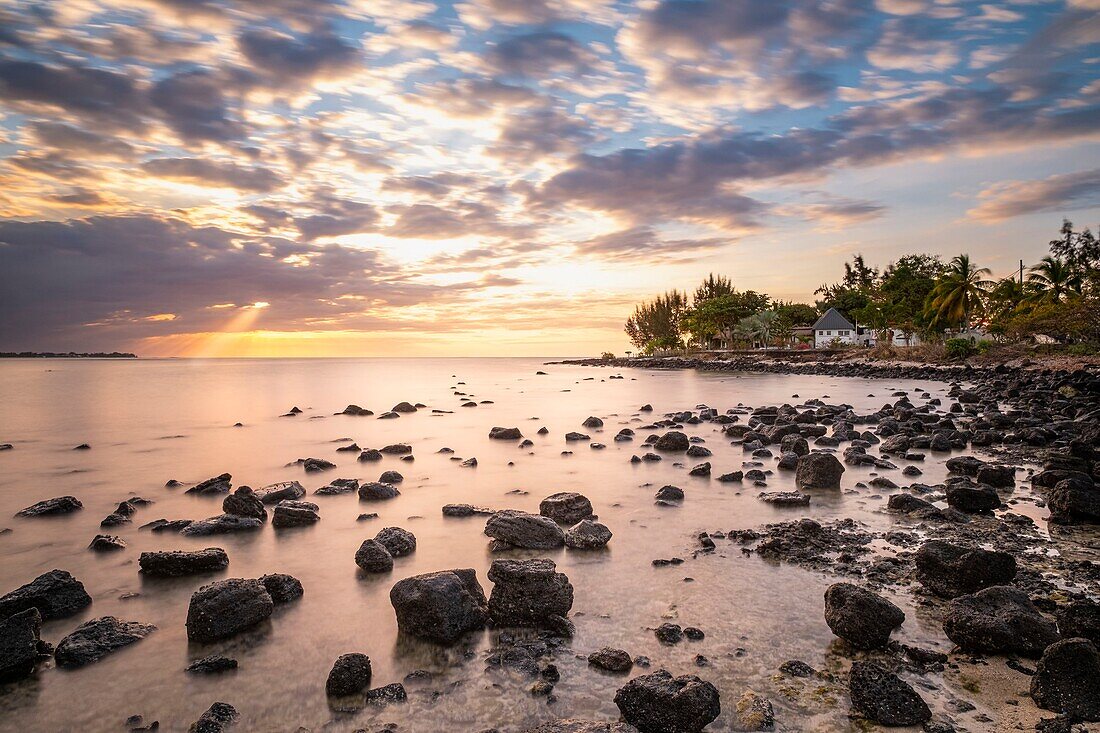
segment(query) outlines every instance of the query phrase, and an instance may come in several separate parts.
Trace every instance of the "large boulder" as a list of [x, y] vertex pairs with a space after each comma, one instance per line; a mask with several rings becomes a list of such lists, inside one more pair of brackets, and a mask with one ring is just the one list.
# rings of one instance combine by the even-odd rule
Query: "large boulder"
[[664, 669], [634, 678], [616, 692], [614, 700], [624, 719], [643, 733], [697, 733], [717, 718], [721, 711], [719, 692], [712, 684], [692, 675], [674, 677]]
[[1056, 613], [1057, 624], [1061, 635], [1065, 638], [1087, 638], [1100, 646], [1100, 603], [1084, 599], [1073, 602], [1059, 609]]
[[564, 533], [554, 520], [547, 517], [514, 510], [505, 510], [492, 515], [486, 523], [484, 534], [509, 546], [530, 549], [552, 549], [564, 545]]
[[39, 576], [29, 583], [0, 597], [0, 620], [31, 608], [37, 608], [44, 621], [68, 617], [78, 612], [92, 603], [92, 599], [85, 589], [82, 583], [66, 571], [55, 569]]
[[1000, 497], [992, 486], [959, 484], [948, 486], [945, 492], [948, 505], [963, 512], [970, 513], [989, 513], [1001, 506]]
[[139, 566], [142, 573], [152, 576], [174, 577], [219, 571], [225, 569], [229, 563], [227, 553], [221, 548], [211, 547], [197, 551], [171, 551], [143, 552], [139, 557]]
[[1079, 478], [1068, 478], [1060, 481], [1050, 490], [1047, 503], [1050, 510], [1050, 521], [1061, 524], [1087, 523], [1100, 524], [1100, 489], [1090, 480]]
[[230, 637], [269, 618], [273, 611], [274, 601], [263, 583], [257, 579], [234, 578], [217, 581], [202, 587], [192, 595], [187, 615], [186, 625], [189, 641], [207, 642]]
[[205, 536], [223, 534], [240, 531], [247, 531], [260, 529], [263, 525], [262, 520], [252, 517], [245, 517], [229, 514], [223, 514], [205, 519], [191, 522], [180, 530], [180, 534], [188, 536]]
[[550, 518], [559, 523], [569, 525], [573, 525], [582, 520], [591, 518], [593, 514], [593, 508], [590, 500], [581, 494], [574, 492], [561, 492], [550, 495], [540, 502], [540, 514]]
[[385, 527], [378, 532], [374, 538], [377, 542], [384, 546], [391, 556], [395, 558], [409, 555], [416, 551], [417, 543], [415, 536], [409, 531], [399, 527]]
[[849, 676], [849, 689], [853, 707], [866, 718], [886, 726], [916, 726], [931, 719], [931, 712], [927, 704], [911, 686], [877, 662], [871, 661], [854, 661]]
[[830, 586], [825, 593], [825, 620], [832, 632], [858, 649], [875, 649], [884, 647], [888, 643], [891, 632], [904, 622], [905, 616], [901, 609], [889, 601], [868, 590], [849, 583], [837, 583]]
[[1031, 681], [1031, 696], [1039, 707], [1064, 714], [1073, 719], [1100, 722], [1100, 653], [1092, 641], [1081, 638], [1070, 638], [1052, 644], [1044, 650]]
[[942, 540], [930, 540], [922, 545], [915, 555], [916, 575], [918, 581], [938, 596], [952, 598], [976, 592], [986, 587], [1009, 584], [1016, 575], [1017, 567], [1015, 559], [1010, 553], [958, 546]]
[[488, 573], [488, 578], [494, 585], [488, 603], [489, 614], [496, 626], [537, 626], [543, 624], [560, 626], [558, 620], [566, 617], [573, 604], [573, 587], [565, 575], [556, 571], [556, 563], [547, 559], [513, 560], [494, 560]]
[[1032, 658], [1040, 656], [1044, 649], [1059, 639], [1055, 625], [1040, 613], [1024, 592], [1009, 586], [993, 586], [969, 595], [961, 596], [951, 601], [943, 617], [943, 627], [947, 636], [964, 651], [989, 654], [1013, 653]]
[[63, 496], [45, 500], [38, 502], [19, 511], [15, 516], [22, 517], [30, 517], [45, 516], [70, 513], [82, 509], [84, 505], [74, 496]]
[[455, 569], [410, 577], [397, 582], [390, 591], [390, 600], [395, 610], [399, 630], [403, 633], [451, 645], [467, 632], [483, 628], [488, 618], [487, 601], [473, 569]]
[[677, 431], [668, 431], [655, 442], [654, 447], [657, 450], [667, 452], [686, 452], [690, 446], [689, 438], [684, 433]]
[[386, 547], [374, 539], [367, 539], [361, 545], [355, 555], [355, 562], [365, 573], [382, 573], [391, 571], [394, 565], [392, 556]]
[[16, 680], [31, 674], [38, 660], [48, 654], [48, 646], [40, 638], [42, 617], [38, 609], [31, 607], [0, 621], [0, 683]]
[[222, 504], [223, 513], [245, 517], [251, 517], [262, 520], [266, 520], [267, 514], [264, 504], [250, 486], [240, 486], [233, 493], [226, 496]]
[[816, 452], [804, 455], [799, 458], [796, 470], [795, 479], [796, 486], [800, 489], [839, 489], [841, 477], [845, 470], [844, 466], [833, 454]]
[[350, 653], [339, 656], [329, 674], [326, 684], [326, 693], [331, 696], [344, 696], [356, 694], [368, 689], [371, 681], [372, 673], [371, 661], [366, 654], [358, 653]]
[[585, 519], [566, 530], [564, 535], [566, 546], [572, 549], [583, 550], [595, 550], [606, 546], [612, 537], [612, 532], [603, 524], [589, 519]]
[[283, 500], [274, 507], [271, 526], [277, 529], [312, 525], [320, 520], [318, 504], [299, 500]]
[[55, 653], [55, 660], [59, 667], [77, 667], [98, 661], [114, 651], [139, 641], [157, 628], [153, 625], [122, 621], [113, 616], [106, 616], [83, 623], [58, 643]]

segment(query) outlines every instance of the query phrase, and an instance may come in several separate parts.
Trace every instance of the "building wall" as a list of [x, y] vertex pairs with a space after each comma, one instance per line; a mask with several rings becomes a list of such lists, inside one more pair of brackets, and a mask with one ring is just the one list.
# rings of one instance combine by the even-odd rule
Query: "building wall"
[[856, 342], [856, 331], [853, 329], [848, 330], [843, 329], [839, 330], [815, 330], [815, 348], [827, 348], [835, 342], [839, 343], [850, 344]]

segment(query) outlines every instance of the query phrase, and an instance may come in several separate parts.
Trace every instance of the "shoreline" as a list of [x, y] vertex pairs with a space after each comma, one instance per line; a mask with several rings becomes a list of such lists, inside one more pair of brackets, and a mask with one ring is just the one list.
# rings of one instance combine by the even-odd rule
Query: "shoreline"
[[[1071, 374], [1079, 372], [1100, 373], [1100, 361], [1094, 358], [1057, 356], [1018, 359], [994, 364], [953, 363], [943, 364], [924, 361], [891, 360], [839, 355], [833, 358], [808, 352], [737, 355], [731, 358], [712, 356], [692, 356], [565, 359], [546, 363], [557, 365], [653, 369], [664, 370], [694, 370], [716, 372], [753, 372], [779, 374], [905, 379], [964, 380], [971, 381], [991, 376], [1054, 374]], [[820, 357], [810, 359], [802, 355]]]

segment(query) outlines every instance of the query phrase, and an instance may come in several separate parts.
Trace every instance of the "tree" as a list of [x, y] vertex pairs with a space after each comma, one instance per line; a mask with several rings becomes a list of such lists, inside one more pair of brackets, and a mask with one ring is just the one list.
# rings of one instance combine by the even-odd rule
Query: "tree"
[[749, 317], [749, 326], [754, 336], [759, 337], [766, 350], [772, 339], [773, 331], [777, 325], [778, 313], [775, 311], [764, 311], [753, 316]]
[[991, 274], [989, 268], [979, 268], [972, 263], [968, 254], [960, 254], [953, 258], [931, 292], [926, 307], [925, 312], [933, 326], [949, 327], [956, 326], [963, 330], [969, 329], [973, 317], [983, 311], [983, 298], [994, 284], [985, 277]]
[[876, 317], [868, 318], [865, 312], [860, 322], [881, 328], [895, 327], [905, 334], [925, 332], [930, 328], [929, 320], [925, 315], [925, 303], [944, 270], [944, 265], [938, 256], [921, 254], [903, 256], [888, 266], [881, 276], [881, 280], [872, 295], [872, 299], [877, 308]]
[[1052, 255], [1064, 261], [1070, 269], [1083, 278], [1090, 273], [1095, 273], [1100, 267], [1100, 240], [1094, 237], [1088, 228], [1075, 233], [1072, 222], [1065, 218], [1060, 231], [1061, 237], [1050, 242], [1049, 247]]
[[843, 284], [850, 289], [868, 289], [874, 286], [875, 282], [878, 277], [878, 269], [866, 266], [862, 253], [853, 256], [853, 263], [845, 263], [845, 274], [843, 280]]
[[819, 317], [819, 312], [812, 306], [804, 303], [784, 302], [780, 301], [773, 304], [772, 309], [778, 313], [779, 318], [786, 330], [798, 327], [805, 327], [812, 326]]
[[1081, 276], [1069, 262], [1054, 256], [1047, 256], [1042, 258], [1038, 264], [1032, 267], [1027, 279], [1029, 293], [1028, 300], [1037, 303], [1058, 303], [1066, 298], [1081, 295]]
[[736, 290], [733, 286], [730, 279], [720, 275], [717, 276], [712, 273], [696, 289], [693, 299], [693, 305], [698, 305], [704, 302], [723, 296], [734, 294]]
[[680, 336], [681, 320], [686, 309], [687, 296], [679, 291], [673, 290], [636, 306], [634, 313], [629, 317], [625, 325], [625, 330], [632, 343], [640, 349], [649, 351], [682, 347]]
[[727, 294], [721, 295], [699, 302], [685, 313], [681, 323], [682, 330], [689, 335], [692, 341], [697, 344], [703, 344], [716, 334], [730, 334], [733, 327], [740, 319], [750, 316], [767, 308], [769, 303], [768, 296], [751, 291], [739, 292], [735, 290]]
[[816, 302], [818, 310], [823, 312], [833, 307], [851, 320], [856, 318], [854, 314], [865, 308], [872, 302], [868, 293], [861, 289], [855, 289], [839, 284], [825, 285], [818, 289], [815, 294], [823, 295], [822, 299]]

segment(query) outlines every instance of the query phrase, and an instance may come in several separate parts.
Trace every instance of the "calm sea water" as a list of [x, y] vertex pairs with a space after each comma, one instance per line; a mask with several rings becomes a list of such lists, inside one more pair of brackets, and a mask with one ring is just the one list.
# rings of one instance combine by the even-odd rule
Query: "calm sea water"
[[[869, 410], [891, 401], [892, 390], [922, 387], [942, 397], [946, 384], [817, 377], [622, 371], [551, 365], [532, 359], [321, 359], [309, 360], [0, 361], [0, 440], [15, 447], [0, 454], [0, 526], [14, 530], [0, 536], [0, 593], [53, 568], [67, 569], [84, 583], [95, 602], [79, 616], [45, 623], [43, 637], [54, 643], [84, 620], [109, 614], [158, 626], [154, 634], [92, 666], [70, 671], [45, 666], [30, 680], [0, 688], [0, 731], [114, 731], [133, 713], [161, 721], [161, 730], [183, 731], [216, 699], [236, 706], [248, 731], [377, 729], [392, 721], [405, 731], [516, 731], [559, 716], [617, 720], [614, 691], [628, 679], [591, 670], [583, 657], [607, 644], [651, 657], [654, 668], [698, 674], [718, 685], [727, 711], [748, 688], [771, 697], [782, 730], [854, 730], [845, 703], [807, 705], [782, 698], [771, 675], [791, 657], [830, 669], [832, 637], [822, 618], [822, 595], [831, 578], [741, 555], [734, 546], [674, 568], [653, 568], [655, 557], [688, 556], [700, 531], [739, 528], [808, 515], [820, 520], [852, 516], [880, 528], [891, 522], [880, 510], [884, 500], [841, 494], [800, 510], [763, 505], [754, 488], [686, 476], [693, 461], [630, 465], [645, 432], [632, 444], [611, 441], [621, 427], [639, 427], [638, 406], [652, 402], [656, 415], [706, 404], [720, 409], [822, 398]], [[504, 672], [485, 672], [484, 656], [496, 637], [490, 631], [450, 650], [399, 638], [387, 592], [402, 577], [454, 567], [474, 567], [488, 593], [489, 553], [483, 518], [443, 519], [440, 506], [456, 502], [533, 511], [547, 494], [568, 490], [585, 493], [615, 535], [606, 551], [526, 553], [552, 557], [576, 588], [572, 649], [555, 660], [562, 674], [552, 703], [528, 693], [530, 680]], [[137, 529], [155, 518], [202, 518], [220, 513], [221, 498], [192, 496], [164, 486], [169, 478], [192, 483], [229, 471], [236, 486], [299, 479], [310, 493], [338, 476], [374, 480], [387, 468], [405, 474], [399, 499], [362, 505], [355, 494], [315, 498], [323, 520], [310, 528], [194, 538]], [[222, 546], [231, 558], [224, 578], [288, 572], [304, 583], [304, 599], [278, 609], [265, 630], [216, 644], [188, 644], [184, 623], [191, 592], [218, 576], [143, 581], [135, 561], [142, 550], [199, 549]], [[411, 687], [408, 705], [346, 713], [329, 709], [323, 685], [335, 657], [354, 650], [371, 656], [376, 686], [398, 681], [414, 670], [430, 670], [435, 680], [425, 688]], [[361, 577], [352, 558], [361, 541], [394, 524], [416, 533], [419, 548], [388, 575]], [[132, 526], [112, 529], [130, 544], [123, 552], [96, 554], [86, 549], [104, 515], [133, 493], [157, 502], [139, 510]], [[360, 464], [334, 441], [347, 437], [365, 448], [408, 441], [417, 460]], [[746, 456], [707, 424], [685, 430], [706, 439], [716, 475], [739, 468]], [[64, 518], [15, 519], [13, 513], [34, 502], [68, 493], [82, 499], [85, 510]], [[352, 402], [380, 413], [403, 400], [453, 412], [434, 416], [428, 409], [393, 420], [332, 415]], [[668, 619], [705, 630], [706, 640], [669, 647], [658, 644], [650, 630]], [[942, 632], [913, 614], [909, 598], [896, 598], [910, 616], [898, 637], [945, 649]], [[189, 661], [216, 652], [237, 657], [240, 670], [214, 677], [184, 674]], [[565, 443], [563, 436], [590, 415], [604, 417], [606, 428], [589, 432], [606, 450]], [[486, 438], [492, 426], [519, 426], [536, 444], [531, 450]], [[688, 499], [676, 510], [653, 505], [652, 491], [668, 482], [684, 487]], [[339, 464], [334, 471], [308, 475], [289, 461], [318, 456]], [[472, 470], [436, 451], [445, 446], [480, 463]], [[929, 461], [923, 482], [943, 480], [943, 465]], [[462, 409], [456, 390], [492, 403]], [[847, 468], [845, 487], [867, 477], [867, 469]], [[768, 490], [793, 489], [792, 477], [778, 474]], [[725, 711], [712, 730], [729, 730], [730, 714]], [[378, 520], [356, 522], [364, 511], [378, 511]], [[279, 417], [295, 405], [305, 411], [296, 418]], [[711, 661], [702, 669], [693, 660], [698, 653]]]

